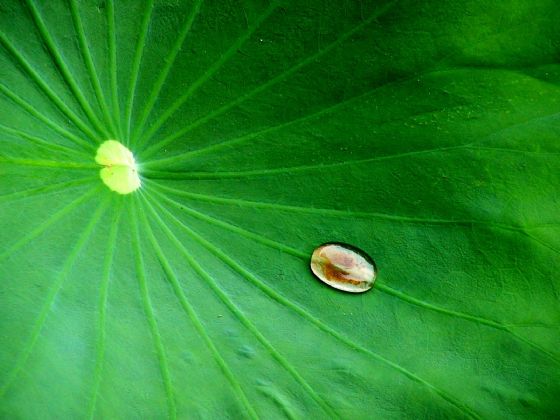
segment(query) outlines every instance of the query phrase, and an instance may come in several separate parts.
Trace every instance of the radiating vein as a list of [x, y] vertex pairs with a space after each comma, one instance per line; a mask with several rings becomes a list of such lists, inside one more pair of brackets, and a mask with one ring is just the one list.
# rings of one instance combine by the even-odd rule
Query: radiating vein
[[[237, 171], [191, 171], [187, 172], [179, 171], [161, 171], [145, 169], [143, 175], [153, 179], [204, 180], [260, 177], [319, 170], [331, 170], [351, 166], [415, 156], [429, 155], [435, 153], [451, 152], [463, 150], [482, 150], [503, 153], [512, 153], [535, 154], [546, 156], [560, 156], [560, 153], [542, 152], [535, 152], [503, 148], [490, 148], [477, 146], [472, 143], [459, 145], [438, 147], [392, 154], [382, 155], [368, 158], [345, 160], [327, 163], [323, 163], [311, 165], [305, 165]], [[161, 161], [154, 161], [143, 166], [148, 167], [156, 163], [161, 163]]]
[[[161, 248], [157, 242], [144, 213], [142, 213], [142, 219], [148, 233], [148, 237], [169, 280], [183, 310], [190, 320], [212, 354], [217, 363], [230, 383], [235, 394], [252, 418], [257, 419], [259, 418], [255, 410], [245, 394], [239, 382], [235, 377], [232, 371], [211, 338], [206, 332], [196, 312], [188, 300], [180, 285], [176, 276]], [[151, 206], [146, 200], [146, 204], [153, 213]], [[158, 223], [162, 222], [156, 214]]]
[[517, 153], [525, 155], [534, 155], [555, 157], [555, 158], [560, 156], [560, 152], [541, 151], [531, 150], [527, 150], [511, 148], [501, 147], [493, 147], [473, 145], [466, 145], [465, 148], [468, 149], [484, 151], [506, 153]]
[[49, 227], [74, 209], [82, 203], [93, 196], [95, 193], [99, 191], [101, 187], [97, 186], [82, 195], [58, 211], [53, 214], [46, 220], [33, 230], [18, 240], [11, 246], [7, 248], [4, 252], [0, 253], [0, 261], [9, 256], [22, 247], [40, 235]]
[[304, 59], [288, 69], [231, 102], [211, 112], [183, 128], [178, 130], [169, 136], [163, 139], [159, 142], [141, 152], [142, 158], [148, 158], [165, 146], [188, 132], [214, 118], [276, 84], [284, 80], [297, 72], [306, 66], [314, 62], [328, 52], [334, 49], [375, 20], [390, 10], [397, 1], [391, 1], [380, 7], [368, 18], [358, 25], [343, 34], [330, 44]]
[[138, 79], [147, 36], [148, 29], [154, 4], [154, 0], [147, 0], [146, 6], [136, 47], [131, 74], [128, 95], [128, 99], [125, 108], [125, 118], [126, 140], [128, 146], [130, 142], [132, 115], [136, 91], [136, 87]]
[[30, 65], [23, 55], [22, 56], [9, 39], [0, 30], [0, 42], [6, 49], [20, 66], [28, 73], [31, 78], [41, 89], [54, 104], [83, 132], [92, 140], [95, 142], [99, 141], [97, 136], [92, 129], [79, 118], [54, 92], [49, 86]]
[[99, 389], [101, 382], [105, 356], [106, 338], [106, 327], [107, 307], [109, 283], [111, 278], [111, 272], [114, 254], [116, 252], [118, 228], [123, 208], [124, 201], [120, 199], [118, 206], [114, 212], [111, 222], [111, 226], [107, 243], [107, 248], [104, 261], [103, 272], [100, 288], [98, 307], [97, 332], [95, 369], [89, 407], [89, 419], [94, 418]]
[[17, 129], [16, 129], [0, 124], [0, 130], [10, 134], [15, 137], [26, 140], [31, 143], [48, 150], [53, 151], [58, 151], [64, 153], [68, 153], [76, 155], [80, 157], [89, 157], [86, 153], [80, 150], [73, 149], [53, 142], [52, 141], [48, 141]]
[[194, 217], [212, 224], [221, 227], [244, 237], [251, 239], [260, 243], [294, 256], [302, 258], [309, 258], [309, 254], [268, 238], [260, 234], [247, 230], [240, 227], [218, 219], [197, 211], [192, 208], [178, 202], [170, 198], [154, 189], [153, 192], [160, 199], [169, 203], [178, 209]]
[[154, 348], [156, 352], [165, 392], [168, 409], [168, 417], [174, 420], [177, 416], [175, 397], [175, 393], [172, 386], [166, 354], [155, 316], [149, 292], [144, 265], [139, 231], [138, 228], [138, 221], [139, 215], [136, 200], [130, 203], [128, 216], [131, 226], [131, 235], [133, 238], [133, 246], [135, 254], [135, 258], [136, 272], [138, 279], [144, 311], [152, 336]]
[[60, 273], [49, 291], [46, 299], [31, 331], [30, 336], [24, 347], [19, 353], [10, 372], [6, 375], [7, 379], [0, 389], [0, 398], [4, 395], [25, 365], [28, 359], [31, 354], [55, 300], [64, 283], [65, 280], [74, 264], [77, 257], [100, 219], [108, 204], [108, 199], [105, 199], [97, 208], [90, 221], [86, 226], [73, 249], [69, 254]]
[[[525, 343], [540, 351], [558, 363], [557, 357], [539, 345], [524, 338], [520, 337], [505, 324], [489, 319], [474, 315], [441, 307], [414, 297], [409, 294], [395, 289], [387, 285], [377, 282], [375, 286], [375, 289], [401, 299], [406, 302], [414, 305], [450, 316], [481, 324], [504, 331], [511, 334]], [[304, 252], [285, 244], [273, 240], [263, 235], [244, 229], [240, 227], [216, 218], [207, 215], [182, 204], [154, 190], [153, 193], [157, 195], [159, 199], [168, 203], [188, 214], [196, 218], [220, 227], [252, 240], [256, 242], [299, 258], [305, 261], [309, 260], [310, 256], [308, 252]]]
[[519, 335], [506, 325], [492, 320], [458, 311], [452, 310], [429, 303], [386, 285], [377, 283], [375, 286], [376, 289], [393, 296], [413, 305], [450, 316], [481, 324], [500, 330], [504, 331], [520, 341], [539, 351], [557, 363], [560, 364], [559, 358], [541, 346]]
[[472, 418], [480, 418], [480, 416], [467, 406], [444, 390], [429, 382], [409, 370], [377, 353], [372, 351], [360, 344], [356, 343], [344, 335], [339, 333], [331, 327], [282, 295], [278, 293], [273, 289], [239, 264], [222, 251], [216, 246], [209, 242], [193, 230], [185, 225], [181, 224], [182, 228], [195, 240], [230, 267], [241, 276], [280, 305], [284, 306], [300, 316], [315, 326], [315, 327], [355, 350], [366, 354], [378, 361], [394, 369], [412, 380], [425, 386], [434, 392], [458, 410]]
[[11, 157], [5, 156], [0, 156], [0, 163], [5, 163], [17, 165], [21, 166], [44, 167], [56, 168], [75, 169], [99, 169], [100, 166], [93, 163], [72, 162], [68, 161], [62, 161], [42, 160], [38, 159], [18, 158]]
[[[201, 148], [181, 153], [165, 158], [150, 161], [145, 164], [145, 168], [163, 166], [184, 161], [190, 158], [199, 157], [219, 150], [231, 148], [248, 142], [254, 139], [262, 138], [267, 134], [273, 133], [298, 124], [322, 117], [366, 98], [381, 90], [401, 83], [405, 83], [435, 73], [442, 72], [442, 69], [437, 69], [437, 64], [422, 72], [405, 76], [389, 82], [383, 83], [363, 93], [353, 97], [331, 105], [307, 115], [269, 127], [245, 134], [239, 137], [208, 145]], [[488, 147], [475, 145], [481, 141], [476, 141], [470, 145], [463, 145], [465, 149], [496, 151], [501, 151], [511, 153], [530, 153], [554, 156], [559, 155], [560, 153], [548, 152], [537, 152], [513, 149], [509, 148]], [[522, 123], [518, 123], [502, 128], [497, 132], [509, 129], [528, 123], [524, 120]], [[436, 111], [444, 111], [448, 112], [453, 109], [461, 107], [465, 105], [461, 104], [456, 106], [444, 108]], [[530, 119], [529, 121], [536, 119], [548, 118], [558, 114], [556, 113]], [[426, 113], [409, 115], [407, 118], [417, 117]], [[396, 121], [391, 118], [390, 122]]]
[[286, 167], [259, 169], [255, 170], [235, 171], [195, 172], [167, 171], [159, 171], [145, 170], [144, 175], [150, 178], [157, 179], [193, 179], [197, 180], [216, 179], [241, 178], [259, 177], [276, 175], [281, 174], [290, 174], [300, 172], [329, 169], [333, 169], [342, 167], [402, 158], [407, 157], [435, 153], [460, 150], [465, 149], [468, 145], [459, 145], [457, 146], [441, 147], [412, 151], [389, 155], [384, 155], [367, 158], [310, 165], [305, 165]]
[[31, 115], [38, 119], [52, 129], [82, 148], [88, 151], [94, 150], [94, 146], [86, 141], [70, 132], [48, 118], [41, 113], [34, 107], [17, 95], [3, 84], [0, 82], [0, 91]]
[[61, 73], [68, 86], [73, 93], [81, 107], [82, 108], [92, 124], [100, 133], [106, 136], [109, 136], [109, 134], [99, 120], [88, 102], [69, 69], [59, 49], [46, 26], [35, 4], [34, 0], [25, 0], [28, 6], [34, 21], [43, 39], [46, 46], [54, 60], [57, 68]]
[[179, 31], [176, 41], [168, 55], [163, 61], [165, 63], [149, 95], [148, 99], [140, 116], [137, 122], [135, 120], [135, 129], [132, 135], [131, 143], [134, 143], [144, 128], [146, 122], [160, 93], [162, 88], [166, 81], [170, 71], [174, 64], [177, 56], [182, 47], [186, 37], [190, 30], [196, 17], [198, 14], [202, 4], [203, 0], [196, 0], [193, 9]]
[[52, 192], [57, 192], [63, 190], [67, 191], [72, 187], [83, 185], [98, 179], [97, 175], [96, 177], [86, 177], [75, 180], [45, 185], [40, 187], [23, 190], [1, 195], [0, 196], [0, 203], [11, 203], [19, 199], [23, 199], [36, 198], [34, 197], [45, 195]]
[[529, 233], [529, 232], [524, 231], [523, 233], [529, 238], [543, 246], [552, 251], [556, 254], [560, 256], [560, 249], [557, 248], [534, 235]]
[[115, 22], [115, 7], [114, 0], [107, 0], [107, 16], [108, 38], [109, 67], [110, 71], [111, 98], [114, 118], [118, 133], [118, 138], [123, 139], [123, 133], [122, 122], [120, 116], [120, 107], [118, 93], [117, 64], [117, 54]]
[[196, 157], [220, 150], [230, 148], [237, 146], [252, 140], [277, 131], [323, 116], [342, 108], [369, 95], [382, 87], [379, 87], [365, 93], [344, 101], [335, 104], [299, 118], [249, 133], [233, 139], [226, 140], [222, 142], [211, 144], [198, 149], [192, 150], [165, 158], [161, 159], [147, 161], [145, 165], [147, 168], [155, 166], [160, 166], [164, 167], [168, 165], [184, 161], [190, 158]]
[[539, 351], [548, 357], [557, 364], [560, 365], [560, 358], [556, 355], [552, 353], [542, 346], [528, 339], [509, 328], [505, 327], [507, 331], [520, 341], [533, 348]]
[[[192, 267], [214, 292], [235, 316], [257, 339], [270, 353], [275, 360], [308, 392], [311, 397], [331, 418], [338, 416], [326, 401], [318, 395], [315, 391], [299, 373], [293, 365], [283, 356], [274, 347], [256, 327], [218, 286], [214, 279], [198, 264], [187, 249], [177, 238], [167, 226], [151, 205], [148, 203], [149, 208], [159, 225]], [[180, 220], [175, 217], [155, 200], [151, 199], [168, 217], [190, 234], [190, 229], [185, 226]]]
[[[431, 71], [426, 71], [410, 76], [406, 76], [392, 81], [381, 84], [359, 95], [346, 99], [292, 120], [283, 122], [279, 124], [245, 134], [239, 137], [208, 145], [201, 148], [185, 152], [166, 158], [154, 160], [145, 163], [145, 167], [159, 166], [163, 166], [183, 161], [190, 158], [199, 157], [219, 150], [231, 148], [240, 145], [268, 134], [282, 130], [301, 123], [306, 122], [323, 117], [367, 98], [382, 89], [386, 89], [399, 84], [408, 82], [430, 74]], [[407, 117], [416, 117], [420, 114], [415, 114]], [[449, 111], [449, 108], [444, 109]]]
[[251, 25], [247, 29], [229, 48], [224, 54], [205, 71], [205, 73], [189, 86], [186, 92], [178, 98], [175, 101], [150, 128], [144, 134], [139, 144], [140, 147], [153, 136], [170, 117], [174, 115], [177, 110], [183, 106], [193, 94], [213, 76], [241, 47], [273, 12], [278, 7], [279, 3], [274, 0], [261, 16]]
[[77, 33], [81, 52], [84, 59], [97, 100], [106, 122], [111, 130], [111, 138], [116, 138], [116, 129], [113, 120], [110, 115], [108, 107], [101, 86], [98, 74], [95, 67], [80, 15], [76, 1], [77, 0], [69, 0], [71, 13], [75, 29]]
[[[410, 304], [417, 306], [446, 315], [477, 323], [507, 332], [519, 340], [538, 350], [559, 364], [560, 362], [557, 357], [543, 347], [515, 333], [508, 325], [489, 319], [463, 312], [447, 309], [422, 300], [384, 284], [377, 282], [375, 285], [375, 289], [398, 298]], [[305, 261], [309, 260], [310, 254], [273, 240], [263, 235], [252, 232], [235, 225], [229, 223], [212, 217], [197, 211], [166, 196], [156, 191], [153, 191], [161, 200], [169, 203], [178, 209], [194, 217], [225, 229], [269, 247], [297, 257]]]
[[502, 330], [506, 330], [505, 326], [497, 322], [479, 317], [452, 310], [445, 309], [411, 296], [409, 294], [402, 292], [384, 284], [377, 282], [375, 285], [375, 289], [391, 295], [416, 306], [418, 306], [437, 312], [468, 320]]
[[386, 214], [388, 213], [370, 212], [331, 209], [315, 207], [296, 206], [277, 203], [252, 201], [233, 198], [228, 198], [203, 194], [189, 192], [165, 186], [159, 183], [147, 179], [145, 182], [150, 183], [160, 190], [168, 192], [175, 195], [190, 198], [198, 201], [239, 206], [241, 207], [258, 208], [322, 215], [346, 217], [375, 218], [391, 221], [415, 224], [465, 226], [470, 227], [474, 225], [485, 226], [489, 226], [501, 229], [520, 232], [524, 232], [524, 227], [502, 223], [480, 220], [458, 219], [445, 219], [414, 217]]

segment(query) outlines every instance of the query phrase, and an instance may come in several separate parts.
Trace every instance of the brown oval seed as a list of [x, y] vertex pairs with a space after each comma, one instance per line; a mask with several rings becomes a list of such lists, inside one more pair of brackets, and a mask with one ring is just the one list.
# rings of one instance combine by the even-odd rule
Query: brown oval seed
[[312, 254], [310, 266], [315, 276], [328, 285], [339, 290], [354, 293], [360, 293], [371, 289], [375, 280], [376, 274], [376, 268], [374, 262], [366, 253], [359, 249], [349, 245], [341, 243], [326, 243], [316, 248]]

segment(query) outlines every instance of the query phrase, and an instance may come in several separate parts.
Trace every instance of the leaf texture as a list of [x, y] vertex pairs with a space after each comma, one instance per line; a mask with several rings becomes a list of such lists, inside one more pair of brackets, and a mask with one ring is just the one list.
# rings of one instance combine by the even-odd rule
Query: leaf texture
[[[560, 239], [560, 64], [560, 10], [554, 0], [460, 1], [326, 1], [4, 0], [0, 6], [0, 314], [2, 341], [0, 356], [0, 414], [6, 418], [553, 418], [560, 408]], [[312, 276], [308, 261], [315, 246], [334, 240], [349, 243], [370, 253], [380, 270], [374, 289], [355, 296], [330, 289]], [[114, 193], [103, 184], [95, 158], [98, 146], [109, 138], [122, 142], [135, 154], [143, 186], [128, 196]]]

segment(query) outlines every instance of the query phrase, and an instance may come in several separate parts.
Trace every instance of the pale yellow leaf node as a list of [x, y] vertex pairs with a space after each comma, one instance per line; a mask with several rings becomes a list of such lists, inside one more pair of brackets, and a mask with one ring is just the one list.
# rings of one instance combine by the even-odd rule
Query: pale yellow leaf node
[[138, 169], [132, 152], [122, 144], [115, 140], [108, 140], [101, 144], [97, 151], [95, 159], [97, 163], [104, 166], [100, 171], [100, 176], [102, 180], [111, 190], [121, 194], [128, 194], [138, 189], [141, 185]]

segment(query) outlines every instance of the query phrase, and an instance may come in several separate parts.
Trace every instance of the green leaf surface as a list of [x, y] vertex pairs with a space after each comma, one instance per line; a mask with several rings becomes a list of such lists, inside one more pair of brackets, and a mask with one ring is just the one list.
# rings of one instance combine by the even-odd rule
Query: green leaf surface
[[[553, 418], [560, 411], [560, 191], [560, 8], [555, 0], [334, 1], [2, 0], [0, 9], [0, 414], [4, 418], [53, 419], [88, 418]], [[347, 242], [368, 252], [380, 270], [373, 290], [357, 295], [335, 291], [312, 277], [308, 261], [315, 246], [333, 241]], [[101, 142], [118, 139], [133, 152], [143, 181], [140, 190], [123, 196], [110, 190], [101, 180], [95, 154]]]

